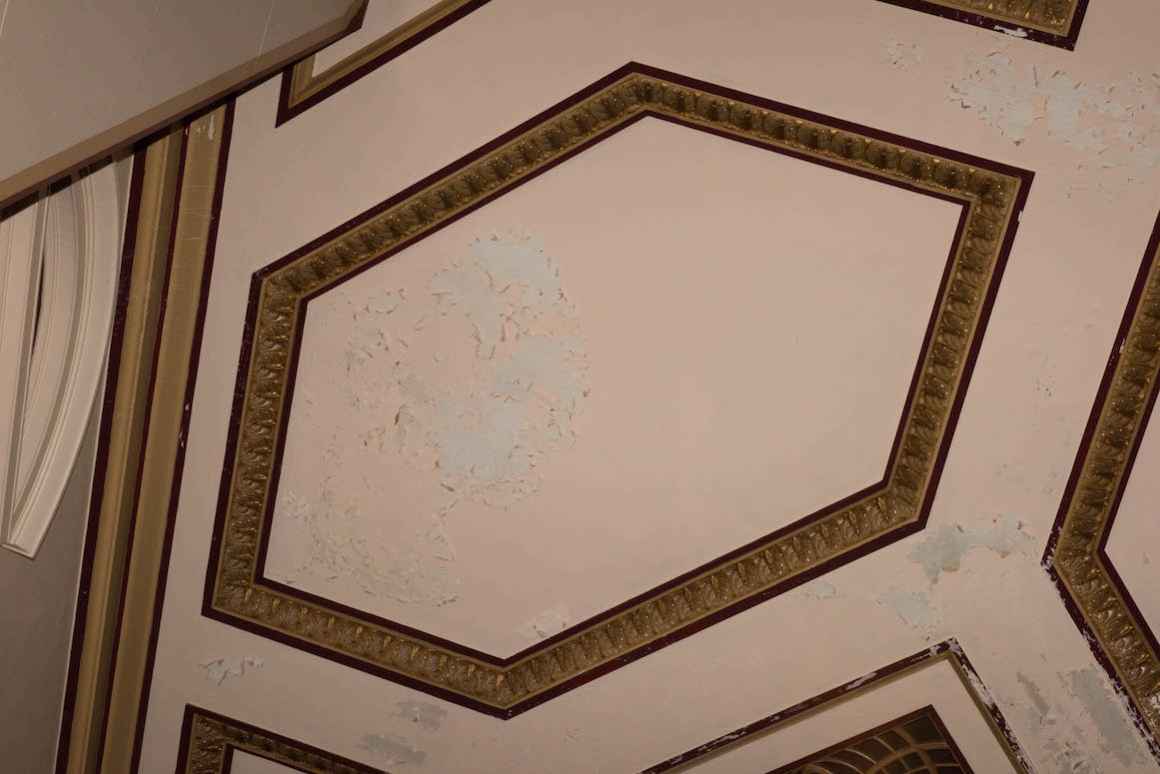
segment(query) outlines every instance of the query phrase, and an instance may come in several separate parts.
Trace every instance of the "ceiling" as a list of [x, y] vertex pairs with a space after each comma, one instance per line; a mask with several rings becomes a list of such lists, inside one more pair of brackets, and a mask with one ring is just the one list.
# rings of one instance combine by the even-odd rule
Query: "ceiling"
[[189, 258], [161, 330], [169, 391], [171, 433], [156, 491], [157, 539], [157, 630], [140, 653], [144, 681], [135, 756], [142, 771], [276, 771], [1133, 772], [1157, 768], [1160, 701], [1157, 486], [1146, 472], [1158, 455], [1148, 425], [1159, 370], [1160, 90], [1146, 0], [1119, 3], [830, 0], [824, 3], [540, 2], [529, 0], [389, 4], [372, 0], [360, 32], [198, 119], [181, 141], [173, 260]]

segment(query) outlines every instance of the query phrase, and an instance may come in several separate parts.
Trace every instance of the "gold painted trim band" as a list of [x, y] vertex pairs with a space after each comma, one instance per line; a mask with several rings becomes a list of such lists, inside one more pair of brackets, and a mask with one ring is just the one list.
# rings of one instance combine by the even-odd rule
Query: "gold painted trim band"
[[933, 4], [950, 10], [976, 14], [1013, 27], [1034, 29], [1060, 36], [1068, 35], [1080, 4], [1080, 0], [927, 0]]

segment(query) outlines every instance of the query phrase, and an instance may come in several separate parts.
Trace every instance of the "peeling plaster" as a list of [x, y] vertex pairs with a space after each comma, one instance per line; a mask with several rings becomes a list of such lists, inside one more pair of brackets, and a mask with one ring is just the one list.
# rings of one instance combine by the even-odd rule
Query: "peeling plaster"
[[544, 611], [520, 627], [521, 631], [528, 640], [533, 642], [545, 639], [566, 629], [573, 623], [573, 618], [566, 605], [559, 604]]
[[362, 737], [359, 747], [372, 755], [385, 764], [396, 766], [413, 765], [420, 766], [425, 762], [427, 755], [426, 751], [416, 748], [410, 741], [393, 735], [367, 734]]
[[406, 540], [404, 536], [390, 544], [367, 539], [360, 524], [363, 515], [355, 504], [344, 501], [328, 484], [328, 478], [314, 506], [290, 489], [280, 496], [279, 510], [308, 536], [305, 555], [299, 557], [291, 575], [283, 580], [292, 585], [301, 584], [308, 578], [332, 582], [341, 577], [351, 580], [368, 596], [386, 597], [405, 604], [447, 605], [457, 601], [459, 581], [448, 564], [454, 559], [454, 551], [440, 521], [433, 517], [429, 528]]
[[[460, 581], [453, 568], [456, 557], [447, 521], [459, 502], [470, 501], [502, 510], [539, 490], [539, 466], [549, 455], [572, 445], [577, 437], [574, 425], [589, 393], [588, 365], [576, 309], [564, 292], [557, 263], [532, 236], [495, 235], [473, 241], [462, 256], [447, 261], [419, 293], [402, 287], [376, 288], [360, 302], [347, 301], [353, 326], [343, 354], [345, 374], [341, 387], [346, 404], [367, 420], [354, 452], [334, 434], [318, 460], [324, 471], [322, 484], [314, 493], [287, 489], [279, 495], [278, 511], [308, 537], [287, 583], [353, 581], [363, 593], [407, 604], [444, 605], [457, 601]], [[378, 482], [363, 478], [364, 494], [347, 492], [333, 482], [351, 453], [399, 457], [415, 469], [437, 472], [442, 504], [413, 535], [392, 535], [390, 543], [368, 540], [367, 521], [377, 517], [364, 504], [388, 498]], [[420, 357], [413, 341], [436, 344], [436, 352]], [[303, 390], [302, 406], [308, 417], [316, 402]], [[467, 342], [448, 341], [449, 331], [467, 334]]]
[[260, 669], [264, 666], [264, 659], [254, 656], [245, 656], [241, 657], [220, 657], [202, 662], [197, 666], [204, 671], [207, 679], [217, 685], [221, 685], [229, 678], [239, 678], [244, 676], [247, 672]]
[[1126, 722], [1118, 706], [1117, 698], [1107, 685], [1104, 676], [1093, 667], [1066, 673], [1071, 693], [1080, 701], [1098, 731], [1101, 749], [1113, 755], [1126, 766], [1144, 762], [1138, 750], [1137, 737], [1133, 728]]
[[1111, 171], [1129, 182], [1138, 182], [1160, 165], [1160, 72], [1131, 73], [1121, 80], [1105, 83], [1089, 83], [1077, 79], [1064, 70], [1042, 70], [1034, 64], [1018, 65], [1004, 49], [981, 55], [975, 54], [966, 59], [962, 74], [949, 83], [949, 99], [976, 113], [985, 123], [1018, 146], [1041, 124], [1049, 138], [1079, 152], [1076, 171]]
[[993, 519], [991, 527], [983, 529], [965, 528], [959, 525], [942, 525], [912, 549], [908, 556], [910, 560], [920, 564], [932, 585], [937, 583], [941, 573], [951, 573], [959, 570], [966, 555], [976, 548], [985, 548], [1005, 558], [1014, 552], [1029, 548], [1034, 542], [1032, 536], [1025, 531], [1023, 522], [1007, 515]]
[[921, 64], [923, 60], [922, 50], [918, 44], [893, 40], [885, 46], [885, 61], [893, 67], [900, 70], [906, 70]]
[[426, 731], [435, 731], [439, 729], [447, 715], [447, 711], [439, 706], [428, 702], [407, 700], [396, 703], [398, 710], [395, 716], [403, 718]]
[[838, 590], [833, 584], [827, 581], [818, 579], [811, 582], [802, 587], [801, 594], [809, 599], [820, 600], [832, 599], [838, 596]]

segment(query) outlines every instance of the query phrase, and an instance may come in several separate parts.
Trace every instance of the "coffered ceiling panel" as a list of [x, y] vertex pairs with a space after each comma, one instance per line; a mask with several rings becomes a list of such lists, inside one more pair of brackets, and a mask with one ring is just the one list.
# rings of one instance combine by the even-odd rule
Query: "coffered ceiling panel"
[[[693, 0], [569, 3], [491, 0], [279, 123], [281, 81], [256, 86], [187, 135], [179, 222], [197, 225], [202, 273], [174, 274], [161, 335], [178, 323], [189, 371], [153, 396], [174, 440], [151, 456], [138, 524], [172, 508], [159, 588], [135, 595], [135, 606], [161, 601], [155, 640], [120, 654], [141, 659], [147, 682], [119, 690], [144, 696], [138, 769], [163, 772], [175, 766], [188, 705], [226, 725], [383, 772], [777, 772], [923, 711], [965, 772], [1148, 771], [1157, 767], [1116, 670], [1089, 643], [1042, 561], [1160, 202], [1147, 1], [1092, 5], [1075, 52], [867, 0], [812, 4], [737, 2], [726, 11]], [[1107, 548], [1145, 619], [1156, 609], [1148, 481], [1131, 476]], [[405, 24], [371, 6], [364, 37], [318, 61], [323, 73]], [[1146, 433], [1135, 468], [1152, 464]]]

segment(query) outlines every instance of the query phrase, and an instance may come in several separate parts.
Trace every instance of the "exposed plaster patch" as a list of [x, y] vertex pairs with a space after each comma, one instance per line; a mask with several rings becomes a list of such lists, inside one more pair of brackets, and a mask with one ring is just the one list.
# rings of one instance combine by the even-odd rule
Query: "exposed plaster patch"
[[359, 747], [388, 765], [400, 766], [412, 764], [420, 767], [426, 759], [428, 753], [417, 748], [408, 740], [393, 735], [367, 734], [362, 737]]
[[827, 581], [818, 579], [811, 582], [802, 587], [802, 595], [810, 599], [819, 600], [825, 600], [835, 598], [838, 594], [837, 588], [831, 583]]
[[1160, 167], [1160, 72], [1129, 74], [1126, 78], [1110, 83], [1087, 83], [1077, 80], [1063, 70], [1041, 71], [1034, 65], [1018, 65], [1004, 50], [972, 56], [966, 60], [964, 74], [949, 83], [950, 99], [966, 109], [975, 111], [984, 122], [1018, 145], [1025, 141], [1034, 125], [1043, 124], [1048, 137], [1082, 153], [1076, 170], [1114, 170], [1131, 182], [1139, 181], [1152, 170]]
[[567, 629], [573, 622], [572, 616], [566, 605], [559, 604], [542, 612], [519, 628], [520, 632], [529, 640], [534, 642], [545, 639]]
[[254, 656], [244, 656], [242, 657], [220, 657], [202, 662], [197, 666], [205, 672], [206, 678], [217, 685], [221, 685], [229, 678], [240, 678], [250, 671], [261, 669], [264, 665], [264, 659]]
[[1125, 720], [1115, 697], [1105, 685], [1104, 677], [1092, 666], [1081, 670], [1070, 671], [1067, 675], [1070, 690], [1082, 704], [1095, 726], [1100, 738], [1100, 747], [1104, 752], [1112, 754], [1126, 766], [1143, 762], [1138, 746], [1135, 731]]
[[320, 495], [313, 505], [290, 489], [280, 496], [279, 512], [297, 524], [308, 540], [290, 575], [282, 580], [292, 585], [303, 583], [308, 577], [330, 583], [342, 577], [352, 581], [368, 596], [386, 597], [405, 604], [445, 605], [457, 601], [459, 580], [448, 564], [454, 559], [454, 551], [438, 517], [433, 517], [430, 526], [407, 539], [405, 535], [391, 543], [369, 540], [361, 523], [364, 516], [355, 504], [345, 501], [329, 486], [330, 478], [324, 481]]
[[1020, 550], [1034, 542], [1025, 530], [1022, 522], [1009, 515], [992, 519], [992, 526], [983, 529], [965, 528], [960, 525], [943, 525], [911, 550], [907, 557], [923, 566], [924, 571], [933, 586], [942, 573], [957, 572], [961, 567], [964, 557], [975, 548], [985, 548], [1005, 558], [1015, 551]]
[[[459, 503], [469, 501], [504, 509], [539, 489], [538, 467], [547, 456], [575, 443], [575, 421], [589, 392], [588, 367], [576, 309], [564, 293], [557, 264], [532, 237], [495, 235], [471, 242], [465, 256], [447, 261], [418, 294], [401, 287], [377, 288], [355, 301], [346, 296], [352, 328], [342, 355], [346, 373], [339, 388], [348, 407], [356, 411], [361, 426], [355, 447], [334, 433], [320, 456], [322, 483], [316, 492], [280, 492], [278, 512], [295, 522], [306, 539], [288, 582], [301, 584], [308, 576], [325, 582], [352, 581], [365, 593], [409, 604], [445, 605], [458, 600], [459, 577], [452, 571], [455, 555], [446, 520]], [[355, 454], [373, 466], [383, 457], [398, 457], [417, 469], [436, 472], [441, 503], [413, 535], [392, 535], [389, 541], [368, 539], [368, 521], [377, 517], [366, 505], [387, 499], [381, 484], [365, 473], [355, 487], [335, 483]], [[314, 397], [304, 390], [301, 404], [308, 418], [315, 407]]]
[[908, 43], [895, 40], [888, 43], [885, 48], [885, 57], [888, 64], [899, 70], [907, 70], [922, 63], [923, 59], [922, 51], [917, 43]]
[[928, 640], [933, 638], [932, 630], [938, 620], [937, 612], [932, 606], [930, 596], [924, 591], [905, 591], [892, 589], [881, 594], [877, 599], [878, 604], [885, 606], [894, 611], [898, 618], [911, 627], [925, 633]]
[[447, 715], [447, 711], [440, 706], [426, 702], [409, 700], [396, 703], [398, 710], [396, 715], [416, 725], [426, 731], [435, 731], [439, 729]]
[[1014, 37], [1024, 39], [1028, 37], [1028, 33], [1026, 29], [1020, 28], [1014, 28], [997, 25], [993, 28], [999, 32]]
[[575, 309], [562, 290], [558, 266], [535, 239], [495, 236], [471, 243], [469, 257], [449, 263], [427, 286], [440, 316], [461, 315], [471, 323], [474, 337], [474, 360], [469, 377], [455, 384], [432, 384], [409, 370], [405, 359], [398, 361], [395, 381], [403, 400], [392, 421], [396, 451], [419, 465], [438, 468], [443, 487], [455, 496], [503, 508], [539, 490], [538, 463], [549, 453], [571, 445], [575, 439], [573, 423], [588, 392], [588, 366]]

